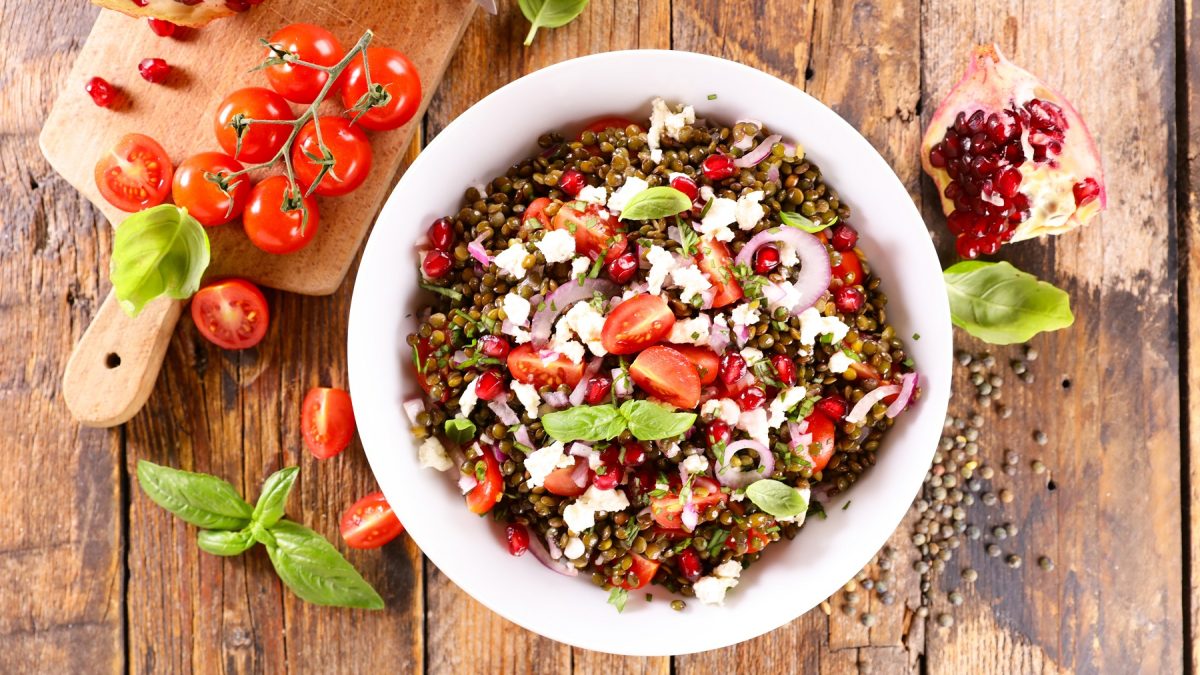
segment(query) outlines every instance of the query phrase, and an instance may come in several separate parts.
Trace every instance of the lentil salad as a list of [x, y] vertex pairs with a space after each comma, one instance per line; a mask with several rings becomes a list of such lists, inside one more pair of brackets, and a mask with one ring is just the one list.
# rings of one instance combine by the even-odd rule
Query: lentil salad
[[893, 418], [920, 395], [913, 366], [886, 315], [886, 297], [858, 247], [849, 211], [803, 150], [750, 119], [724, 126], [698, 119], [690, 106], [672, 108], [656, 98], [648, 129], [622, 117], [598, 119], [572, 140], [553, 132], [538, 138], [539, 153], [515, 164], [487, 185], [467, 189], [461, 210], [432, 223], [421, 257], [422, 286], [433, 293], [417, 332], [408, 337], [418, 381], [427, 397], [406, 402], [423, 465], [455, 473], [469, 509], [504, 523], [511, 553], [532, 555], [562, 575], [589, 574], [620, 609], [628, 592], [654, 582], [678, 594], [716, 605], [769, 544], [794, 537], [810, 513], [823, 514], [817, 495], [842, 493], [871, 465]]

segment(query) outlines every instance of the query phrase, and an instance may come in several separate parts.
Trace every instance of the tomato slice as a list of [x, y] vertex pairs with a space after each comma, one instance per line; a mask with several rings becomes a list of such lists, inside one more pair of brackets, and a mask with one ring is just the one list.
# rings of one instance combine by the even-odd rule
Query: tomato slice
[[566, 229], [575, 236], [577, 254], [586, 255], [594, 259], [604, 255], [606, 262], [610, 262], [618, 257], [627, 249], [628, 243], [625, 233], [619, 230], [619, 220], [605, 209], [596, 204], [587, 204], [577, 201], [561, 205], [551, 224], [551, 229]]
[[485, 469], [482, 477], [477, 484], [466, 496], [466, 502], [470, 510], [474, 513], [482, 515], [491, 510], [502, 496], [503, 488], [503, 480], [498, 461], [491, 452], [485, 451], [479, 461], [485, 462]]
[[[684, 507], [678, 491], [672, 491], [660, 497], [651, 498], [650, 506], [653, 517], [658, 526], [670, 530], [682, 529], [681, 514]], [[692, 502], [700, 512], [716, 504], [724, 502], [728, 497], [725, 493], [720, 490], [720, 485], [714, 480], [702, 477], [694, 479], [692, 487]]]
[[265, 298], [260, 290], [249, 281], [234, 278], [212, 283], [201, 289], [192, 297], [191, 314], [196, 327], [207, 340], [225, 349], [236, 350], [249, 348], [258, 344], [266, 334], [269, 323], [269, 312]]
[[370, 549], [377, 548], [391, 541], [405, 530], [381, 492], [375, 492], [364, 497], [353, 504], [343, 515], [340, 522], [340, 532], [348, 547], [358, 549]]
[[597, 119], [591, 122], [584, 127], [584, 131], [590, 131], [594, 133], [599, 133], [612, 128], [626, 129], [630, 126], [637, 126], [639, 130], [645, 130], [639, 125], [630, 119], [619, 116], [605, 116]]
[[812, 468], [813, 473], [823, 470], [831, 459], [835, 449], [834, 439], [836, 430], [834, 422], [827, 416], [820, 412], [815, 411], [806, 418], [808, 424], [807, 433], [811, 434], [813, 443], [819, 446], [816, 452], [811, 454]]
[[573, 466], [555, 469], [545, 478], [544, 483], [546, 490], [558, 496], [571, 497], [582, 495], [586, 490], [587, 484], [581, 487], [575, 481], [572, 476], [579, 465], [587, 460], [577, 457]]
[[[524, 344], [511, 351], [507, 359], [507, 367], [515, 380], [538, 387], [549, 386], [554, 387], [563, 384], [573, 387], [582, 379], [584, 367], [582, 363], [573, 363], [567, 356], [555, 353], [550, 359], [545, 359], [528, 344]], [[546, 351], [547, 355], [553, 353]]]
[[706, 347], [691, 345], [677, 345], [673, 344], [669, 346], [682, 354], [690, 361], [697, 371], [702, 386], [714, 383], [719, 372], [720, 357], [713, 351]]
[[728, 305], [742, 298], [743, 292], [733, 273], [733, 266], [732, 257], [726, 245], [722, 242], [715, 239], [707, 238], [701, 240], [698, 250], [694, 257], [698, 265], [712, 286], [714, 294], [712, 305], [714, 309]]
[[103, 197], [112, 205], [124, 211], [135, 212], [162, 203], [171, 189], [174, 168], [167, 154], [158, 142], [146, 135], [133, 133], [125, 135], [106, 153], [99, 159], [94, 170], [95, 181]]
[[313, 387], [307, 394], [302, 405], [301, 431], [307, 448], [318, 459], [325, 459], [341, 453], [351, 442], [355, 429], [355, 421], [349, 393], [339, 388]]
[[639, 354], [630, 367], [630, 375], [636, 385], [648, 393], [664, 402], [684, 410], [693, 409], [699, 404], [701, 385], [697, 370], [687, 358], [671, 347], [657, 345], [649, 348]]
[[663, 296], [643, 293], [623, 301], [612, 310], [605, 319], [601, 334], [601, 339], [604, 347], [609, 353], [619, 355], [633, 354], [662, 341], [669, 335], [675, 324], [675, 317]]
[[[661, 562], [651, 560], [643, 557], [635, 553], [629, 552], [633, 562], [626, 574], [626, 579], [619, 585], [623, 588], [630, 590], [634, 590], [639, 589], [645, 586], [652, 580], [660, 566]], [[628, 579], [628, 573], [633, 573], [637, 580], [635, 584], [631, 584]]]
[[541, 197], [532, 201], [526, 208], [522, 216], [522, 226], [531, 220], [540, 224], [542, 228], [550, 228], [550, 218], [545, 214], [545, 210], [552, 202], [551, 198]]

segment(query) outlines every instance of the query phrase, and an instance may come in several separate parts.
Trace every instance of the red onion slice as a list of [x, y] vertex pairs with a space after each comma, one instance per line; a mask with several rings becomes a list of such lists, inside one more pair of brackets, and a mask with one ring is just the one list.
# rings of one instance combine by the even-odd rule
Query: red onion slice
[[574, 442], [568, 449], [568, 454], [578, 457], [587, 457], [591, 455], [592, 449], [590, 445], [580, 442]]
[[549, 391], [542, 395], [543, 400], [552, 407], [558, 409], [566, 408], [569, 404], [569, 399], [567, 395], [557, 391]]
[[516, 441], [528, 448], [533, 448], [533, 443], [529, 434], [528, 428], [524, 425], [520, 425], [514, 435]]
[[485, 235], [481, 235], [467, 244], [467, 249], [473, 258], [481, 264], [486, 267], [490, 265], [492, 261], [482, 243]]
[[680, 517], [681, 523], [686, 531], [690, 532], [694, 530], [698, 523], [699, 515], [696, 505], [690, 499], [683, 507]]
[[612, 370], [612, 377], [614, 392], [618, 398], [623, 398], [632, 395], [633, 391], [629, 376], [624, 373], [619, 367]]
[[[768, 448], [763, 444], [757, 441], [748, 439], [734, 442], [728, 445], [723, 455], [723, 461], [718, 463], [716, 477], [722, 485], [736, 489], [744, 487], [769, 476], [773, 473], [775, 466], [775, 458]], [[729, 462], [737, 452], [744, 449], [754, 450], [759, 455], [759, 468], [747, 470], [736, 469], [730, 466]]]
[[[543, 545], [542, 540], [531, 536], [530, 541], [529, 550], [537, 560], [547, 568], [559, 574], [571, 577], [577, 576], [578, 570], [564, 560], [552, 558], [550, 553]], [[559, 549], [555, 544], [555, 550]], [[561, 558], [561, 550], [559, 554]]]
[[812, 434], [806, 433], [807, 421], [799, 423], [793, 422], [788, 422], [789, 434], [789, 446], [793, 449], [798, 447], [810, 445], [812, 442]]
[[509, 426], [516, 425], [520, 423], [519, 417], [511, 408], [506, 401], [497, 399], [488, 402], [488, 406], [497, 416], [502, 424]]
[[424, 401], [420, 398], [413, 398], [405, 401], [402, 406], [405, 413], [413, 426], [418, 425], [417, 417], [420, 413], [425, 411]]
[[918, 376], [915, 372], [903, 375], [901, 381], [901, 389], [899, 394], [896, 399], [892, 402], [886, 411], [887, 417], [893, 418], [900, 414], [909, 403], [918, 381]]
[[580, 488], [584, 488], [588, 485], [589, 472], [590, 468], [587, 462], [577, 462], [571, 473], [570, 477], [575, 484]]
[[450, 449], [449, 453], [459, 474], [457, 483], [461, 493], [465, 495], [478, 485], [478, 481], [473, 474], [463, 473], [461, 468], [465, 461], [465, 457], [462, 451], [456, 447]]
[[[797, 314], [810, 307], [823, 295], [828, 291], [832, 275], [829, 255], [825, 247], [817, 237], [800, 229], [791, 227], [779, 227], [763, 231], [750, 239], [735, 259], [737, 263], [752, 266], [754, 253], [763, 246], [769, 243], [782, 242], [791, 246], [799, 258], [800, 268], [799, 276], [794, 286], [799, 295], [799, 300], [789, 309], [792, 313]], [[764, 293], [770, 301], [773, 293], [776, 301], [782, 298], [782, 292], [778, 287], [768, 291], [769, 284], [764, 287]]]
[[864, 395], [855, 405], [846, 418], [847, 423], [856, 424], [863, 422], [866, 418], [866, 416], [875, 403], [891, 395], [901, 393], [901, 385], [890, 384], [880, 386]]
[[587, 391], [589, 380], [598, 372], [603, 360], [602, 358], [593, 358], [585, 369], [584, 373], [580, 380], [572, 391], [568, 399], [571, 405], [576, 406], [582, 405]]
[[735, 166], [742, 168], [753, 168], [770, 156], [774, 144], [782, 140], [781, 134], [772, 134], [764, 139], [759, 145], [734, 161]]
[[502, 464], [509, 459], [507, 455], [501, 450], [499, 446], [494, 444], [488, 446], [489, 451], [490, 450], [497, 461]]

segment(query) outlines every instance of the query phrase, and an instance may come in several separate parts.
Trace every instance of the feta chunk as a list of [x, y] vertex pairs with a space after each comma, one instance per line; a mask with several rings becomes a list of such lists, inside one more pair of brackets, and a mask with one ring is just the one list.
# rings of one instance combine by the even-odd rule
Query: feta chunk
[[459, 400], [459, 404], [460, 410], [458, 414], [459, 417], [468, 417], [474, 408], [478, 400], [475, 384], [473, 381], [465, 386]]
[[712, 575], [702, 577], [694, 583], [693, 588], [696, 598], [706, 604], [721, 605], [728, 590], [738, 585], [740, 574], [742, 569], [740, 563], [730, 560], [715, 568]]
[[435, 437], [431, 436], [424, 441], [418, 449], [418, 458], [420, 466], [426, 468], [431, 468], [441, 471], [447, 471], [454, 465], [441, 442]]
[[530, 488], [542, 486], [546, 477], [557, 468], [560, 460], [564, 458], [564, 445], [560, 442], [556, 442], [548, 446], [531, 452], [525, 459], [523, 464], [530, 477], [525, 484]]
[[838, 318], [823, 316], [815, 307], [810, 307], [802, 312], [799, 317], [801, 323], [800, 330], [801, 335], [800, 340], [803, 345], [813, 345], [819, 335], [828, 334], [832, 336], [832, 344], [840, 343], [848, 333], [849, 327]]
[[694, 474], [701, 474], [706, 472], [709, 467], [709, 462], [706, 456], [700, 455], [690, 455], [683, 460], [682, 464], [683, 468], [689, 473]]
[[579, 256], [572, 261], [571, 270], [571, 278], [578, 278], [586, 276], [592, 263], [592, 261], [586, 256]]
[[741, 413], [740, 408], [734, 399], [724, 398], [719, 399], [711, 399], [703, 404], [701, 411], [702, 416], [710, 419], [718, 419], [732, 426], [736, 425]]
[[790, 311], [794, 307], [798, 304], [801, 298], [801, 293], [791, 282], [785, 281], [775, 282], [775, 291], [767, 294], [768, 304], [768, 308], [773, 311], [778, 308], [783, 307]]
[[671, 272], [671, 279], [673, 284], [680, 288], [680, 300], [685, 303], [691, 303], [693, 299], [700, 296], [706, 290], [711, 289], [711, 284], [698, 266], [694, 265], [676, 266]]
[[595, 356], [605, 356], [607, 352], [603, 345], [601, 335], [605, 320], [603, 314], [595, 310], [589, 301], [579, 301], [570, 307], [559, 320], [555, 327], [556, 339], [560, 336], [565, 340], [570, 338], [572, 334], [578, 337]]
[[730, 313], [730, 318], [735, 326], [747, 326], [756, 324], [760, 318], [760, 313], [749, 302], [736, 305]]
[[761, 407], [750, 411], [741, 412], [736, 423], [736, 427], [744, 431], [751, 436], [751, 438], [765, 445], [769, 445], [769, 428], [767, 411]]
[[847, 354], [839, 350], [832, 355], [828, 363], [829, 372], [838, 374], [843, 373], [854, 363], [854, 359], [850, 358]]
[[575, 238], [568, 230], [559, 229], [546, 232], [536, 246], [543, 254], [548, 263], [554, 263], [563, 262], [572, 258], [575, 253]]
[[525, 409], [531, 419], [537, 419], [541, 402], [541, 398], [535, 386], [523, 383], [514, 379], [511, 383], [511, 387], [518, 400]]
[[527, 323], [530, 314], [531, 308], [530, 302], [526, 299], [515, 293], [507, 293], [502, 302], [502, 308], [509, 322], [515, 326], [522, 326]]
[[594, 526], [596, 513], [602, 511], [612, 513], [621, 511], [629, 506], [628, 500], [623, 492], [611, 489], [607, 490], [600, 490], [593, 485], [588, 487], [587, 491], [574, 502], [568, 505], [563, 512], [563, 518], [571, 532], [579, 534]]
[[768, 425], [772, 428], [779, 428], [786, 420], [786, 413], [804, 400], [808, 391], [802, 386], [788, 388], [781, 392], [769, 405], [769, 414]]
[[644, 191], [649, 188], [649, 184], [643, 179], [636, 176], [630, 176], [626, 178], [625, 183], [612, 194], [608, 199], [606, 208], [615, 213], [623, 211], [628, 202], [637, 194]]
[[571, 340], [560, 341], [557, 334], [555, 339], [551, 344], [551, 349], [567, 357], [573, 364], [581, 364], [585, 355], [585, 350], [583, 345], [577, 341]]
[[751, 347], [744, 347], [740, 352], [748, 367], [751, 367], [764, 359], [763, 354], [759, 349]]
[[756, 190], [738, 198], [735, 207], [735, 219], [741, 230], [749, 230], [756, 226], [766, 214], [765, 209], [760, 203], [764, 196], [764, 191]]
[[781, 241], [776, 243], [780, 253], [780, 265], [785, 269], [793, 268], [799, 261], [798, 256], [794, 248], [786, 242]]
[[675, 344], [691, 344], [699, 346], [707, 345], [710, 339], [711, 319], [707, 314], [703, 314], [693, 319], [676, 320], [667, 341]]
[[737, 202], [731, 199], [721, 197], [713, 198], [699, 225], [696, 229], [703, 235], [712, 237], [719, 241], [727, 242], [733, 240], [733, 233], [729, 226], [737, 221]]
[[577, 559], [584, 554], [585, 548], [583, 543], [579, 537], [570, 537], [568, 540], [566, 545], [563, 549], [563, 555], [567, 558], [573, 560]]
[[661, 294], [663, 284], [671, 271], [675, 269], [676, 263], [674, 256], [660, 246], [652, 245], [645, 256], [652, 266], [647, 275], [648, 293], [655, 295]]
[[509, 275], [516, 279], [523, 279], [527, 273], [523, 263], [529, 254], [523, 243], [518, 242], [513, 244], [496, 256], [493, 261], [497, 267]]
[[647, 133], [647, 144], [651, 151], [651, 159], [657, 163], [662, 159], [661, 140], [664, 132], [671, 138], [679, 141], [679, 135], [684, 127], [695, 122], [695, 114], [693, 106], [685, 106], [679, 113], [673, 113], [662, 98], [655, 98], [652, 104], [652, 111], [650, 121], [650, 128]]
[[607, 188], [604, 186], [596, 186], [586, 185], [575, 198], [578, 201], [604, 206], [608, 198]]

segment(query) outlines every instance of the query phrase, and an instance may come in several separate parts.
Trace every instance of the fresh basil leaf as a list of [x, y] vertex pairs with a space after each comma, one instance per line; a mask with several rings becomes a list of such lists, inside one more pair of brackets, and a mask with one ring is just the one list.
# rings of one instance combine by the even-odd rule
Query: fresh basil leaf
[[531, 24], [531, 28], [523, 43], [526, 47], [531, 44], [539, 28], [543, 27], [556, 28], [567, 24], [579, 16], [588, 4], [588, 0], [518, 0], [521, 11]]
[[228, 482], [211, 475], [182, 471], [140, 460], [137, 466], [137, 476], [139, 484], [148, 497], [157, 504], [189, 523], [205, 529], [222, 530], [240, 530], [250, 523], [253, 508], [243, 500]]
[[826, 229], [836, 223], [836, 218], [828, 224], [814, 221], [800, 214], [793, 212], [781, 212], [780, 216], [783, 224], [789, 226], [796, 227], [810, 233], [816, 233]]
[[1026, 341], [1039, 332], [1056, 330], [1071, 326], [1074, 320], [1067, 293], [1005, 262], [962, 261], [944, 271], [952, 322], [977, 338], [993, 344], [1012, 344]]
[[646, 400], [629, 400], [621, 405], [620, 412], [626, 419], [629, 431], [640, 441], [660, 440], [681, 435], [693, 426], [697, 416], [693, 413], [677, 412], [666, 406]]
[[275, 545], [266, 548], [279, 578], [299, 597], [308, 602], [321, 605], [373, 609], [381, 609], [385, 606], [382, 598], [342, 555], [323, 536], [308, 528], [287, 520], [280, 520], [270, 531], [275, 540]]
[[542, 419], [543, 428], [552, 438], [563, 443], [581, 440], [591, 442], [613, 439], [626, 429], [625, 419], [615, 406], [608, 404], [596, 406], [579, 406], [558, 412], [545, 414]]
[[210, 261], [209, 241], [203, 226], [185, 210], [169, 203], [141, 211], [126, 218], [116, 230], [110, 266], [110, 277], [122, 309], [131, 316], [136, 316], [147, 302], [164, 295], [178, 299], [187, 299], [199, 289], [200, 280]]
[[615, 587], [610, 590], [610, 593], [607, 602], [615, 607], [619, 613], [623, 612], [628, 598], [628, 593], [627, 589], [619, 587]]
[[745, 490], [746, 497], [763, 511], [778, 518], [789, 518], [806, 512], [808, 508], [808, 500], [800, 490], [773, 479], [762, 479], [750, 484]]
[[221, 556], [236, 556], [253, 547], [256, 542], [249, 532], [245, 531], [201, 530], [197, 537], [197, 543], [200, 549], [211, 554]]
[[670, 217], [690, 209], [692, 205], [691, 200], [682, 192], [672, 187], [666, 186], [659, 186], [646, 189], [636, 194], [629, 200], [620, 214], [621, 220], [636, 220], [643, 221]]
[[268, 528], [272, 526], [283, 517], [287, 499], [298, 475], [299, 467], [295, 466], [282, 469], [269, 476], [264, 483], [261, 494], [255, 506], [252, 516], [253, 521], [263, 527]]
[[465, 418], [454, 418], [445, 422], [444, 427], [445, 432], [448, 439], [458, 445], [462, 445], [474, 439], [477, 431], [476, 425], [470, 420]]

